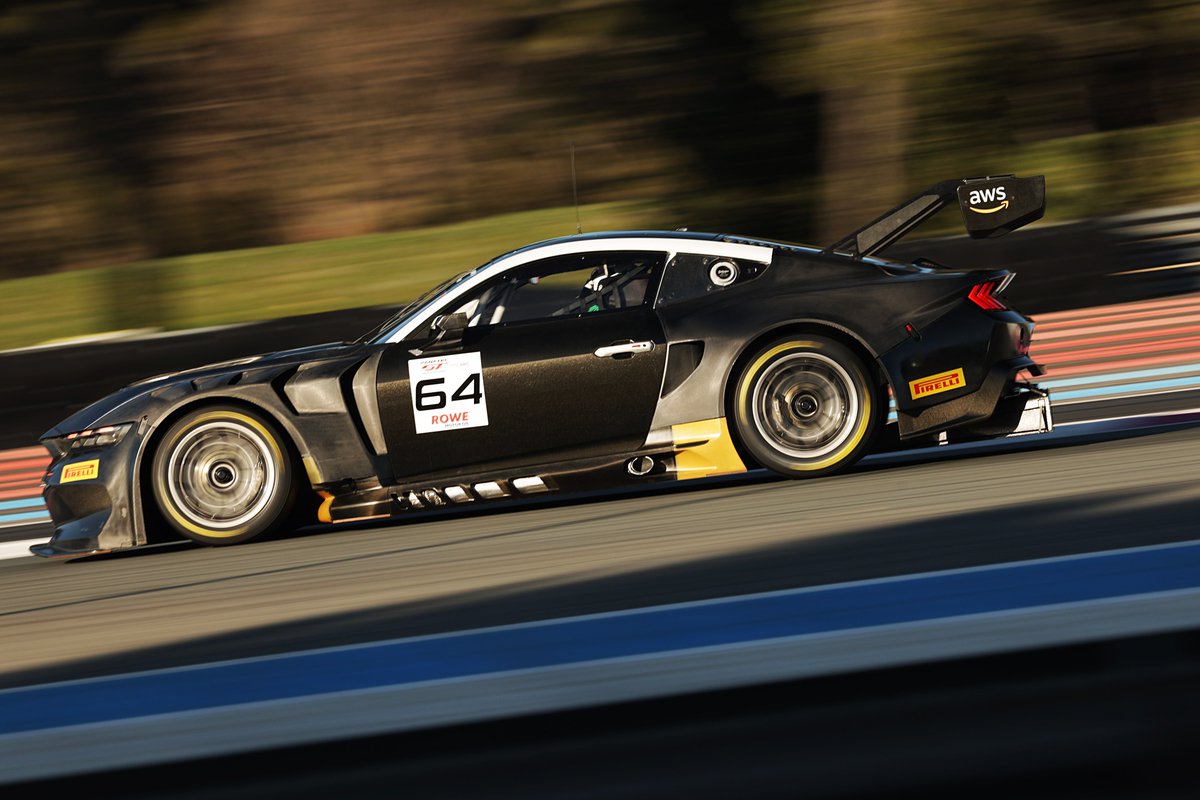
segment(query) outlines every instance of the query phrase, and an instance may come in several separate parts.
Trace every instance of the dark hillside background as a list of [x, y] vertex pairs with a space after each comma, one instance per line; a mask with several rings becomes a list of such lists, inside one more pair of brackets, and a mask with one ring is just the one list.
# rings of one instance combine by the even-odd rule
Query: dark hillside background
[[934, 0], [686, 2], [682, 0], [501, 0], [497, 2], [386, 0], [62, 0], [0, 3], [0, 278], [183, 254], [383, 231], [571, 203], [569, 148], [575, 146], [581, 203], [646, 198], [676, 207], [692, 226], [824, 243], [928, 183], [945, 177], [1011, 171], [1047, 173], [1051, 219], [1066, 220], [1194, 200], [1200, 170], [1200, 6], [1194, 3], [1019, 0], [1003, 4]]

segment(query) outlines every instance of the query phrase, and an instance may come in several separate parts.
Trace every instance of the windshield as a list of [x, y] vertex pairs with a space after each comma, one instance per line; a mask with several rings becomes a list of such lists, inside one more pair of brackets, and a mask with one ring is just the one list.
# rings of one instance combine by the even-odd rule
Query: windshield
[[381, 342], [385, 340], [389, 332], [405, 323], [412, 318], [426, 306], [433, 298], [477, 272], [479, 268], [462, 272], [429, 289], [414, 300], [408, 303], [369, 332], [358, 339], [359, 342]]

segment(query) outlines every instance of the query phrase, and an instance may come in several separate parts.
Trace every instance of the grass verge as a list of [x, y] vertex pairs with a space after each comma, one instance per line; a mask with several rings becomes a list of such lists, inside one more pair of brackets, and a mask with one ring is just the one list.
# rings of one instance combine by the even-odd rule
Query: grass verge
[[[346, 308], [396, 304], [412, 298], [447, 277], [526, 244], [575, 232], [575, 208], [559, 208], [509, 214], [425, 229], [195, 255], [32, 277], [0, 282], [0, 296], [5, 307], [0, 349], [11, 349], [130, 328], [182, 329], [265, 319]], [[581, 207], [580, 214], [586, 231], [669, 227], [655, 208], [635, 203], [610, 203]]]

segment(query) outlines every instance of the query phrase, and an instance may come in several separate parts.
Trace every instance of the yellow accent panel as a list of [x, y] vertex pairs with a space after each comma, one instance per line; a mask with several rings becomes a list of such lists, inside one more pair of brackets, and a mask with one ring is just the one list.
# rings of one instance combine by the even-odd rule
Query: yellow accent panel
[[336, 520], [332, 519], [331, 510], [332, 504], [336, 496], [326, 491], [321, 490], [316, 493], [323, 498], [317, 512], [317, 517], [320, 522], [334, 524], [344, 522], [357, 522], [366, 520], [370, 520], [390, 518], [393, 515], [387, 514], [363, 516]]
[[318, 491], [317, 494], [323, 498], [317, 512], [317, 517], [320, 522], [325, 523], [331, 523], [332, 521], [330, 508], [335, 498], [333, 494], [325, 491]]
[[65, 466], [62, 470], [60, 477], [59, 483], [63, 484], [71, 482], [96, 479], [98, 476], [99, 459], [94, 459], [89, 461], [76, 463]]
[[734, 447], [725, 418], [716, 418], [672, 426], [673, 445], [678, 449], [675, 456], [676, 476], [680, 481], [714, 475], [744, 472], [746, 468]]
[[723, 435], [724, 420], [716, 418], [672, 426], [673, 446], [678, 447], [685, 447], [703, 444]]
[[953, 370], [925, 377], [909, 382], [910, 395], [913, 399], [917, 399], [962, 387], [965, 383], [963, 368]]
[[310, 455], [302, 456], [302, 462], [311, 485], [317, 485], [323, 483], [318, 465], [314, 458]]

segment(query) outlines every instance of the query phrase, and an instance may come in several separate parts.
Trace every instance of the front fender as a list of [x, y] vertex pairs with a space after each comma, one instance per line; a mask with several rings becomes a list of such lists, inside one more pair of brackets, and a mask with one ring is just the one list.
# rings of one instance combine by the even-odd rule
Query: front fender
[[200, 377], [175, 378], [128, 387], [73, 415], [50, 431], [42, 438], [59, 436], [73, 430], [132, 422], [135, 427], [120, 444], [97, 453], [101, 468], [92, 486], [105, 486], [104, 492], [63, 485], [58, 477], [62, 469], [87, 458], [71, 455], [53, 463], [44, 494], [56, 529], [51, 541], [33, 552], [49, 557], [76, 556], [140, 546], [150, 541], [140, 478], [148, 467], [158, 435], [177, 418], [197, 405], [221, 402], [240, 404], [256, 409], [274, 420], [293, 444], [312, 485], [351, 480], [376, 480], [380, 469], [355, 423], [354, 409], [348, 406], [340, 390], [342, 375], [354, 370], [364, 361], [361, 356], [299, 365], [267, 365]]

